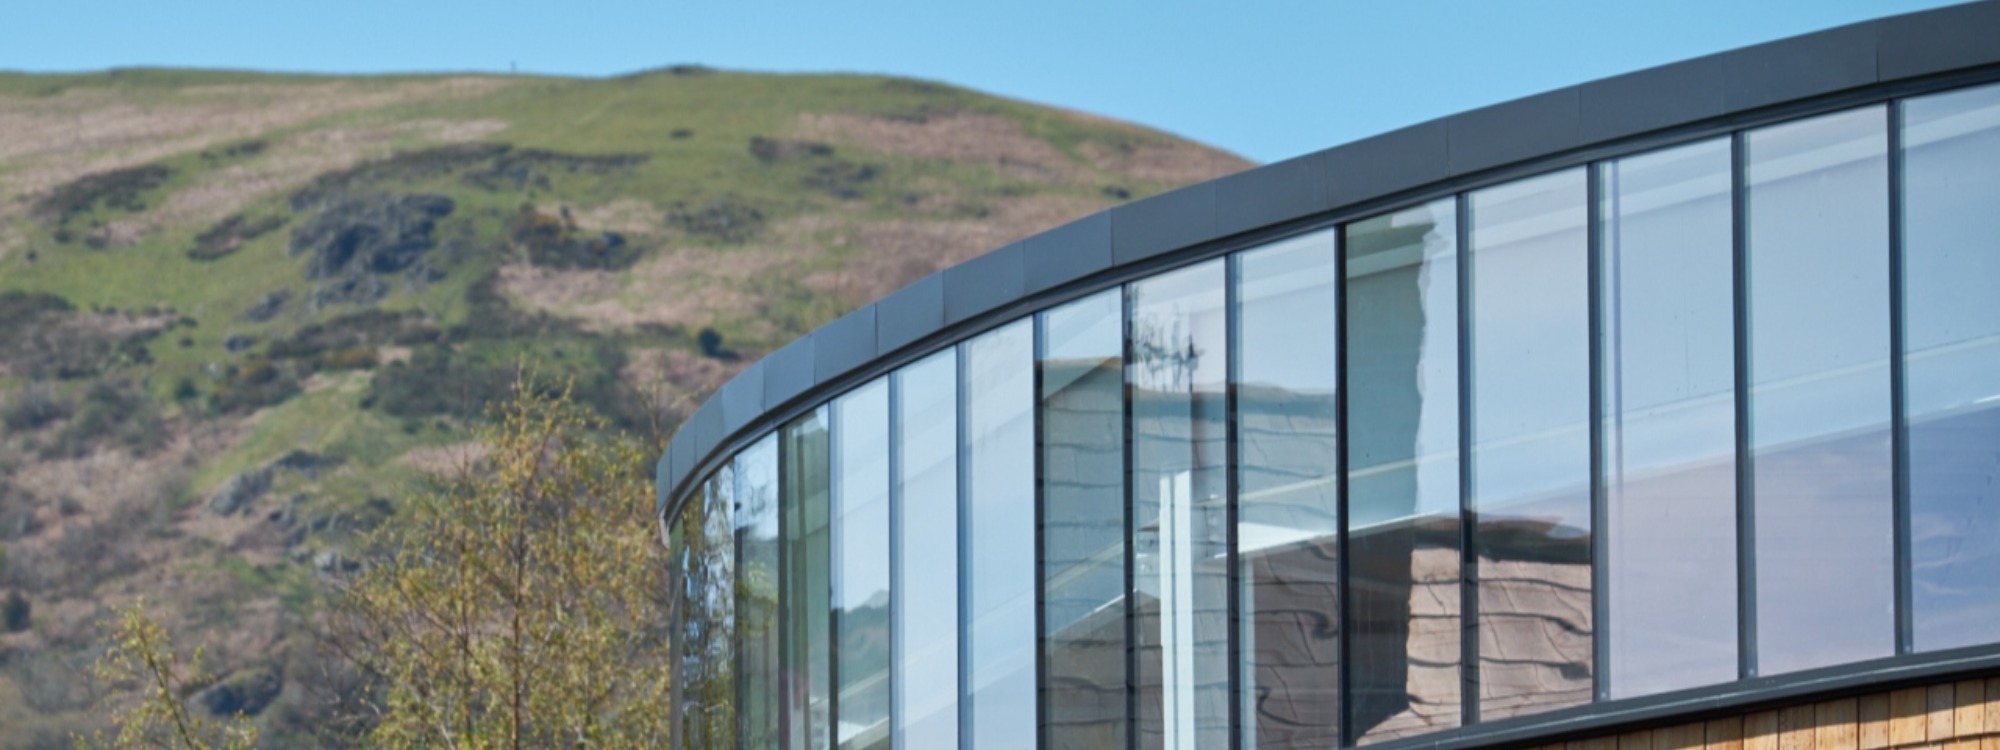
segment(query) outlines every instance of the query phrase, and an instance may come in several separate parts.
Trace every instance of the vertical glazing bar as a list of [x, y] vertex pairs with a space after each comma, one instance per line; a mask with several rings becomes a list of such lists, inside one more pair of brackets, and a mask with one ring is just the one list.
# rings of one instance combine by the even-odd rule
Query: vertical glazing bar
[[882, 725], [889, 730], [891, 750], [904, 750], [898, 720], [907, 687], [899, 672], [905, 661], [905, 634], [899, 623], [908, 605], [902, 573], [903, 505], [904, 501], [902, 444], [903, 436], [901, 406], [904, 372], [894, 372], [887, 378], [887, 470], [888, 534], [889, 608], [886, 628], [889, 636], [888, 679], [888, 708]]
[[1121, 353], [1123, 359], [1121, 368], [1122, 462], [1124, 477], [1123, 533], [1125, 537], [1124, 550], [1124, 616], [1123, 620], [1125, 648], [1126, 747], [1130, 750], [1139, 749], [1138, 668], [1136, 617], [1137, 611], [1134, 595], [1135, 575], [1134, 472], [1133, 389], [1128, 371], [1135, 359], [1131, 331], [1131, 311], [1130, 286], [1121, 289], [1119, 330], [1122, 342]]
[[1460, 554], [1461, 558], [1460, 593], [1461, 699], [1462, 723], [1468, 726], [1479, 722], [1479, 641], [1478, 637], [1477, 556], [1473, 536], [1478, 521], [1471, 504], [1472, 464], [1473, 456], [1471, 442], [1473, 434], [1471, 402], [1472, 332], [1472, 289], [1470, 283], [1474, 259], [1470, 249], [1470, 201], [1468, 195], [1456, 195], [1456, 263], [1457, 325], [1458, 489], [1460, 516]]
[[841, 572], [837, 563], [843, 556], [842, 481], [841, 468], [843, 464], [844, 442], [841, 438], [843, 417], [839, 408], [827, 408], [828, 462], [828, 537], [829, 541], [828, 632], [829, 653], [828, 664], [828, 708], [830, 744], [836, 750], [840, 747], [841, 714], [840, 710], [841, 680], [841, 635], [843, 623], [840, 610]]
[[1600, 203], [1604, 193], [1600, 165], [1587, 165], [1586, 170], [1586, 246], [1587, 314], [1589, 384], [1587, 428], [1589, 435], [1589, 496], [1592, 531], [1591, 538], [1593, 700], [1602, 701], [1610, 698], [1610, 658], [1608, 534], [1608, 511], [1604, 479], [1603, 381], [1602, 302], [1605, 291], [1601, 277], [1604, 255], [1599, 227], [1604, 220]]
[[1242, 624], [1245, 616], [1242, 607], [1238, 525], [1240, 485], [1239, 469], [1238, 385], [1241, 380], [1241, 317], [1239, 309], [1240, 254], [1227, 257], [1224, 288], [1224, 306], [1226, 341], [1226, 376], [1224, 409], [1225, 461], [1226, 587], [1227, 629], [1228, 733], [1231, 750], [1242, 750], [1245, 720], [1240, 692], [1244, 684], [1242, 670]]
[[[790, 569], [793, 534], [797, 532], [790, 522], [791, 509], [788, 505], [796, 489], [791, 486], [793, 452], [788, 428], [781, 427], [775, 432], [778, 436], [776, 451], [776, 494], [779, 506], [777, 513], [777, 575], [775, 580], [776, 600], [776, 626], [781, 635], [778, 639], [778, 662], [785, 673], [779, 684], [788, 692], [793, 678], [788, 672], [797, 664], [792, 637], [791, 587], [793, 583]], [[784, 750], [797, 750], [805, 746], [805, 739], [793, 737], [792, 701], [790, 695], [780, 695], [777, 706], [779, 746]]]
[[1038, 318], [1032, 327], [1034, 361], [1032, 386], [1035, 402], [1031, 417], [1036, 449], [1033, 453], [1033, 501], [1032, 505], [1034, 536], [1034, 609], [1035, 633], [1034, 680], [1038, 725], [1036, 733], [1038, 747], [1050, 747], [1048, 724], [1051, 713], [1048, 701], [1049, 690], [1047, 660], [1048, 642], [1046, 606], [1047, 592], [1045, 571], [1047, 566], [1045, 501], [1046, 487], [1042, 446], [1044, 431], [1044, 375], [1041, 363], [1046, 357], [1046, 336], [1043, 323]]
[[1911, 654], [1914, 649], [1910, 470], [1907, 383], [1903, 223], [1903, 103], [1891, 102], [1886, 108], [1888, 120], [1889, 255], [1891, 434], [1894, 530], [1895, 654]]
[[1359, 734], [1355, 727], [1352, 671], [1353, 651], [1352, 581], [1350, 559], [1353, 555], [1350, 536], [1349, 442], [1351, 438], [1348, 404], [1349, 383], [1348, 370], [1348, 329], [1350, 316], [1347, 312], [1349, 279], [1348, 268], [1348, 244], [1346, 227], [1339, 227], [1334, 232], [1334, 262], [1337, 270], [1335, 300], [1337, 311], [1335, 329], [1335, 416], [1337, 447], [1335, 485], [1337, 494], [1336, 511], [1338, 557], [1337, 562], [1337, 612], [1340, 710], [1338, 719], [1343, 745], [1354, 745]]
[[1732, 213], [1734, 340], [1734, 368], [1736, 451], [1737, 533], [1739, 645], [1739, 677], [1747, 679], [1757, 675], [1757, 633], [1755, 549], [1754, 453], [1751, 449], [1751, 404], [1748, 294], [1749, 282], [1745, 135], [1739, 131], [1732, 138]]

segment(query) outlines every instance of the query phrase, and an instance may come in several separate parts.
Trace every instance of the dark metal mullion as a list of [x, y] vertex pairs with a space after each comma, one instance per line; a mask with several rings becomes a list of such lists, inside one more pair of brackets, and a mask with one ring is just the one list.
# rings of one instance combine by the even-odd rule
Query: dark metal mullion
[[[796, 657], [792, 652], [790, 590], [792, 561], [790, 551], [792, 536], [797, 530], [791, 528], [788, 511], [795, 507], [795, 503], [789, 503], [791, 485], [788, 468], [792, 459], [789, 430], [781, 425], [777, 430], [776, 462], [777, 474], [777, 524], [776, 627], [778, 631], [778, 658], [781, 674], [790, 671]], [[784, 688], [786, 680], [781, 680], [777, 714], [779, 746], [785, 750], [803, 750], [803, 738], [792, 738], [791, 693]]]
[[1594, 700], [1601, 701], [1610, 699], [1610, 658], [1608, 536], [1608, 496], [1605, 490], [1605, 469], [1603, 415], [1604, 388], [1603, 305], [1605, 294], [1602, 273], [1606, 262], [1601, 228], [1605, 219], [1600, 210], [1604, 189], [1600, 165], [1586, 165], [1586, 243], [1588, 366], [1587, 432], [1589, 441], [1589, 495], [1591, 524], [1592, 670]]
[[1734, 271], [1732, 281], [1736, 463], [1738, 612], [1738, 663], [1740, 680], [1755, 677], [1758, 673], [1755, 550], [1755, 516], [1751, 365], [1748, 226], [1747, 137], [1742, 131], [1731, 135], [1732, 262]]
[[904, 497], [902, 484], [903, 442], [901, 395], [905, 370], [890, 373], [887, 384], [888, 452], [887, 460], [889, 517], [888, 522], [888, 551], [890, 598], [889, 616], [887, 623], [890, 645], [888, 669], [889, 701], [886, 723], [889, 731], [891, 748], [900, 748], [896, 740], [901, 736], [897, 723], [905, 681], [898, 678], [903, 662], [906, 635], [899, 623], [908, 604], [902, 573]]
[[1901, 101], [1887, 103], [1887, 138], [1889, 221], [1890, 370], [1892, 441], [1895, 654], [1911, 654], [1914, 649], [1910, 474], [1906, 350], [1907, 345], [1905, 307], [1905, 268], [1903, 234], [1903, 110]]
[[1337, 684], [1339, 712], [1337, 730], [1345, 745], [1354, 745], [1352, 678], [1353, 654], [1351, 604], [1351, 552], [1349, 528], [1350, 512], [1348, 472], [1349, 468], [1348, 351], [1348, 311], [1345, 305], [1348, 290], [1346, 265], [1347, 247], [1345, 227], [1334, 229], [1335, 301], [1335, 377], [1336, 567], [1337, 573], [1336, 612], [1338, 656]]
[[1046, 605], [1047, 600], [1046, 521], [1046, 483], [1044, 469], [1045, 421], [1045, 403], [1043, 363], [1046, 359], [1046, 318], [1038, 312], [1031, 323], [1032, 379], [1033, 403], [1031, 414], [1034, 448], [1032, 458], [1034, 491], [1033, 512], [1035, 652], [1036, 734], [1039, 748], [1052, 746], [1048, 736], [1050, 711], [1049, 703], [1048, 662], [1049, 654]]
[[1228, 627], [1227, 640], [1228, 662], [1226, 669], [1229, 699], [1228, 714], [1228, 746], [1234, 750], [1241, 750], [1246, 718], [1241, 709], [1245, 689], [1241, 632], [1247, 623], [1254, 628], [1254, 614], [1244, 612], [1240, 589], [1242, 583], [1239, 538], [1240, 455], [1238, 385], [1241, 380], [1240, 254], [1225, 256], [1225, 349], [1227, 353], [1225, 395], [1225, 492], [1227, 617]]
[[1121, 382], [1123, 487], [1124, 545], [1124, 626], [1126, 666], [1126, 743], [1128, 750], [1139, 750], [1138, 675], [1137, 630], [1136, 624], [1135, 561], [1134, 463], [1133, 402], [1134, 390], [1131, 385], [1131, 369], [1133, 365], [1129, 287], [1121, 286], [1119, 302], [1121, 349]]
[[1478, 564], [1475, 543], [1476, 512], [1472, 502], [1472, 350], [1472, 249], [1470, 241], [1471, 195], [1467, 193], [1455, 197], [1455, 228], [1457, 332], [1458, 462], [1461, 570], [1460, 585], [1461, 704], [1462, 724], [1470, 725], [1479, 722]]

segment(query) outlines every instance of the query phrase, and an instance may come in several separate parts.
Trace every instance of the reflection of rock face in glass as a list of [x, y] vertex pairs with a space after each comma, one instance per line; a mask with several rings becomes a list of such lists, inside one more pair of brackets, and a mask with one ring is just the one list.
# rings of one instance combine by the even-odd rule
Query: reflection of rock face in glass
[[1216, 260], [1153, 277], [1128, 287], [1130, 358], [1126, 371], [1131, 394], [1133, 580], [1137, 702], [1136, 737], [1140, 748], [1219, 747], [1228, 743], [1230, 693], [1226, 481], [1226, 409], [1227, 355], [1224, 263]]
[[889, 606], [890, 588], [889, 525], [888, 383], [882, 378], [844, 395], [833, 404], [833, 580], [834, 627], [837, 634], [835, 723], [839, 750], [875, 750], [889, 746], [890, 659]]
[[1611, 697], [1619, 698], [1731, 681], [1737, 676], [1736, 459], [1734, 379], [1733, 259], [1730, 140], [1720, 139], [1600, 164], [1600, 329], [1603, 489], [1606, 506], [1609, 660], [1606, 666]]
[[1043, 313], [1039, 318], [1042, 334], [1039, 450], [1042, 462], [1042, 499], [1044, 678], [1042, 748], [1082, 750], [1125, 747], [1128, 728], [1126, 685], [1124, 486], [1124, 440], [1122, 298], [1114, 289]]
[[1340, 661], [1338, 481], [1337, 356], [1338, 272], [1332, 231], [1296, 238], [1237, 257], [1236, 394], [1238, 455], [1238, 581], [1242, 746], [1247, 750], [1337, 747], [1340, 743]]
[[1905, 361], [1907, 397], [1912, 584], [1913, 646], [1924, 651], [2000, 641], [2000, 306], [2000, 256], [1993, 239], [2000, 236], [2000, 213], [1992, 210], [1993, 197], [2000, 194], [2000, 87], [1986, 87], [1909, 100], [1904, 104], [1903, 133]]
[[679, 563], [682, 574], [681, 660], [676, 674], [681, 690], [679, 736], [681, 748], [733, 748], [737, 746], [735, 651], [735, 562], [733, 510], [733, 470], [727, 465], [705, 484], [700, 495], [688, 504], [682, 515], [683, 541]]
[[1572, 169], [1470, 193], [1467, 263], [1469, 273], [1470, 483], [1476, 577], [1478, 719], [1490, 721], [1590, 702], [1593, 685], [1589, 396], [1590, 351], [1586, 171]]
[[780, 745], [780, 630], [778, 621], [779, 511], [777, 493], [777, 446], [775, 436], [769, 436], [739, 453], [733, 463], [737, 553], [738, 557], [736, 596], [737, 630], [741, 645], [737, 703], [739, 734], [746, 749], [777, 749]]
[[1458, 443], [1456, 203], [1448, 199], [1350, 224], [1345, 230], [1345, 247], [1349, 524], [1350, 736], [1364, 744], [1456, 727], [1461, 718]]
[[892, 442], [898, 452], [895, 502], [896, 588], [895, 720], [897, 724], [896, 748], [954, 747], [959, 739], [958, 702], [958, 444], [957, 396], [958, 374], [956, 352], [946, 350], [896, 373], [896, 419]]
[[1871, 107], [1747, 132], [1743, 138], [1746, 193], [1750, 440], [1753, 453], [1758, 674], [1774, 674], [1891, 655], [1894, 644], [1892, 545], [1893, 523], [1890, 417], [1886, 111]]
[[830, 456], [826, 414], [824, 407], [793, 422], [783, 429], [781, 513], [786, 575], [783, 583], [785, 604], [784, 637], [788, 644], [782, 674], [786, 700], [785, 746], [805, 750], [828, 750], [832, 743], [831, 712], [830, 574], [829, 495]]

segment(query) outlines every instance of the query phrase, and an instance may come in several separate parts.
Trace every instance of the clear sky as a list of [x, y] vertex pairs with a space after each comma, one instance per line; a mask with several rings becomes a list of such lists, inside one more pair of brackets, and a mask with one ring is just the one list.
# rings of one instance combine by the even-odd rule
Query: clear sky
[[1667, 62], [1899, 12], [1951, 4], [1940, 0], [1417, 0], [1287, 2], [874, 0], [823, 2], [613, 0], [557, 3], [501, 0], [0, 0], [0, 70], [79, 71], [131, 65], [354, 73], [453, 71], [521, 72], [599, 76], [680, 63], [756, 71], [884, 73], [920, 77], [1141, 123], [1212, 144], [1261, 162], [1280, 159], [1470, 108]]

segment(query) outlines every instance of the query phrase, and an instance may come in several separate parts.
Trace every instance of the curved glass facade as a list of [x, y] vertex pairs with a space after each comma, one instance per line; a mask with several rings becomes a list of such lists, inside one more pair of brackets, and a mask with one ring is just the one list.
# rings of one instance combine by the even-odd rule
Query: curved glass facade
[[839, 394], [744, 448], [704, 478], [672, 517], [680, 748], [1258, 748], [1348, 747], [1948, 650], [2000, 645], [2000, 207], [2000, 84], [1905, 98], [1689, 137], [1328, 222], [1078, 295], [960, 341]]

